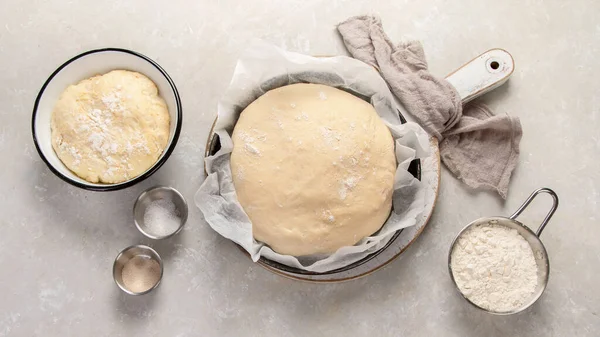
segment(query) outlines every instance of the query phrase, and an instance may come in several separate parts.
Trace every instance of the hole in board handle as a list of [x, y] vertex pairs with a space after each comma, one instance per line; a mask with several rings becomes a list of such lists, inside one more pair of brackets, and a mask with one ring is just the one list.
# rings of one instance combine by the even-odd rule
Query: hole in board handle
[[493, 73], [498, 73], [503, 71], [504, 62], [495, 58], [492, 58], [487, 60], [486, 65], [488, 72]]

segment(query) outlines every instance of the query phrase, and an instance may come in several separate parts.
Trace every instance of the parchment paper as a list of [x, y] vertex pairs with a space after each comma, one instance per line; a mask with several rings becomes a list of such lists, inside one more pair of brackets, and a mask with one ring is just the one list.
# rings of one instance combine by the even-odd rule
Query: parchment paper
[[[410, 174], [407, 170], [411, 161], [416, 158], [426, 158], [429, 154], [428, 135], [419, 125], [412, 123], [401, 124], [393, 98], [385, 82], [374, 68], [360, 61], [344, 56], [317, 58], [286, 51], [264, 43], [256, 43], [243, 54], [236, 67], [229, 87], [218, 106], [218, 120], [214, 131], [220, 137], [221, 148], [216, 154], [205, 158], [208, 175], [195, 196], [195, 201], [210, 226], [221, 235], [237, 243], [247, 251], [255, 263], [262, 256], [286, 265], [313, 272], [325, 272], [346, 266], [376, 251], [385, 245], [397, 230], [414, 225], [418, 216], [424, 211], [424, 185]], [[296, 257], [278, 254], [265, 244], [254, 240], [252, 233], [252, 224], [237, 199], [230, 169], [230, 154], [233, 148], [231, 135], [239, 115], [246, 106], [271, 89], [299, 82], [324, 84], [348, 91], [370, 102], [390, 130], [395, 141], [395, 152], [398, 165], [395, 178], [392, 213], [382, 228], [376, 233], [352, 246], [343, 247], [329, 256], [310, 256]]]

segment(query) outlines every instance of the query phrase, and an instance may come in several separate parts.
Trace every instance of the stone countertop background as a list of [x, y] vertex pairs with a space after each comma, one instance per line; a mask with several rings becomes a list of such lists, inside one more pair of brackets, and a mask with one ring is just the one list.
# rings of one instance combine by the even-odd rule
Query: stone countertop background
[[[600, 231], [598, 227], [600, 192], [600, 89], [598, 1], [391, 1], [296, 0], [212, 1], [31, 1], [3, 0], [0, 11], [0, 149], [2, 156], [0, 208], [0, 336], [273, 336], [429, 336], [595, 336], [600, 332]], [[206, 225], [192, 199], [203, 178], [203, 150], [219, 98], [227, 86], [238, 56], [253, 38], [260, 38], [293, 51], [318, 55], [346, 54], [333, 25], [351, 16], [371, 13], [380, 15], [392, 40], [408, 37], [422, 40], [432, 73], [443, 76], [487, 49], [500, 47], [510, 51], [515, 59], [517, 69], [508, 83], [482, 99], [496, 110], [520, 116], [524, 131], [519, 162], [505, 203], [491, 193], [468, 190], [444, 169], [437, 207], [421, 238], [397, 260], [369, 277], [340, 284], [309, 284], [278, 277], [252, 263], [231, 243], [217, 235]], [[48, 170], [35, 151], [30, 130], [32, 105], [43, 82], [62, 62], [86, 50], [108, 46], [127, 48], [146, 54], [162, 65], [174, 79], [183, 100], [184, 126], [177, 148], [164, 167], [143, 183], [119, 192], [103, 193], [82, 191], [63, 182]], [[481, 216], [511, 214], [534, 189], [544, 186], [555, 189], [562, 201], [557, 212], [542, 236], [551, 260], [550, 282], [544, 296], [527, 312], [508, 317], [490, 316], [471, 307], [454, 291], [447, 271], [447, 251], [454, 236], [465, 224]], [[113, 259], [124, 246], [147, 242], [134, 226], [130, 209], [139, 192], [158, 183], [178, 188], [191, 203], [189, 220], [183, 233], [168, 241], [152, 244], [166, 260], [163, 284], [151, 295], [131, 298], [118, 290], [111, 277]], [[540, 197], [520, 219], [535, 228], [549, 207], [550, 197]]]

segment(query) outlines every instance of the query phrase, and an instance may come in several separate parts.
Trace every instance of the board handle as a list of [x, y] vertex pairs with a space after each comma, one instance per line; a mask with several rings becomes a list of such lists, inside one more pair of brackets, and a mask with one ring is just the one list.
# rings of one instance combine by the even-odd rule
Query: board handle
[[478, 56], [445, 77], [457, 90], [464, 104], [498, 87], [506, 82], [514, 71], [514, 60], [511, 54], [504, 50], [499, 48], [489, 50]]

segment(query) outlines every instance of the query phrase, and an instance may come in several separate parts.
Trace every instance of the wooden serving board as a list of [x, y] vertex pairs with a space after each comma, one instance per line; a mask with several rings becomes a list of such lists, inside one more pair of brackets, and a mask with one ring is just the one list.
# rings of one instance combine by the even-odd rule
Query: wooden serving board
[[[426, 186], [426, 207], [424, 212], [417, 220], [416, 225], [404, 229], [372, 258], [365, 262], [349, 269], [346, 268], [338, 272], [320, 273], [298, 273], [277, 268], [262, 259], [258, 261], [261, 266], [270, 271], [279, 275], [293, 279], [316, 283], [331, 283], [352, 280], [368, 275], [384, 267], [403, 253], [420, 235], [429, 221], [433, 212], [436, 203], [439, 190], [441, 165], [438, 141], [435, 137], [430, 137], [430, 156], [422, 160], [420, 164], [420, 179]], [[458, 91], [464, 103], [476, 98], [492, 90], [506, 82], [514, 70], [514, 61], [511, 55], [503, 49], [492, 49], [473, 59], [450, 74], [446, 78]], [[217, 119], [215, 119], [208, 136], [205, 153], [205, 157], [213, 154], [218, 150], [216, 146], [214, 129]], [[241, 247], [242, 252], [246, 253]]]

